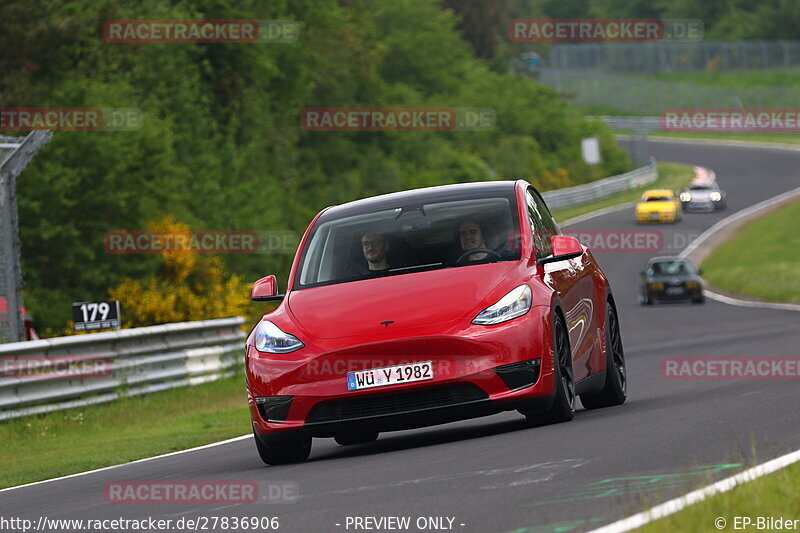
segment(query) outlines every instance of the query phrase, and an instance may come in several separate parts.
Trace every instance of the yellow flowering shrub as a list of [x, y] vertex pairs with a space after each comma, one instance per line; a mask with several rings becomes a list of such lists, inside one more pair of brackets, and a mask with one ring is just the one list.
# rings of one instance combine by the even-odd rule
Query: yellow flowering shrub
[[[250, 285], [234, 274], [227, 274], [220, 257], [201, 254], [191, 251], [162, 251], [160, 255], [162, 262], [155, 274], [145, 279], [125, 279], [123, 283], [109, 291], [109, 297], [113, 300], [119, 300], [122, 309], [123, 327], [136, 327], [167, 323], [252, 315], [255, 310], [249, 299]], [[189, 234], [190, 227], [168, 216], [150, 224], [148, 229], [155, 232], [177, 234], [184, 232]]]

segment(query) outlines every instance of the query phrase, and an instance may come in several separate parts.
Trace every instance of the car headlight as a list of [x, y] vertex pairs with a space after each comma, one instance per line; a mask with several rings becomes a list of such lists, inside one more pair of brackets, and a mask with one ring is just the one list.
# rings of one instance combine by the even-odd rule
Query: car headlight
[[651, 290], [660, 290], [664, 289], [664, 283], [658, 282], [653, 282], [655, 283], [650, 283], [649, 286]]
[[683, 202], [689, 202], [691, 199], [691, 194], [687, 192], [682, 192], [680, 195], [680, 200]]
[[304, 344], [294, 336], [286, 333], [273, 323], [267, 320], [262, 320], [256, 328], [254, 340], [256, 349], [261, 352], [285, 354], [289, 353], [304, 347]]
[[501, 323], [522, 316], [528, 312], [532, 304], [532, 291], [528, 285], [520, 285], [507, 294], [496, 303], [480, 312], [472, 321], [473, 324], [484, 325], [491, 325]]
[[712, 192], [709, 194], [709, 198], [713, 201], [720, 201], [722, 197], [720, 193], [715, 191], [716, 192]]

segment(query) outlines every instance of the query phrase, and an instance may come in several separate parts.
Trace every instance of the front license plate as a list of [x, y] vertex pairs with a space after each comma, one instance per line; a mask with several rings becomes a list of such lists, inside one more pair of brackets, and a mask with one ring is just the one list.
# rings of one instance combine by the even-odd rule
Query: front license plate
[[683, 294], [685, 290], [681, 287], [671, 287], [666, 289], [667, 294], [674, 295]]
[[659, 219], [659, 214], [657, 213], [651, 213], [650, 212], [649, 217], [651, 220], [655, 220]]
[[380, 368], [360, 371], [348, 372], [347, 377], [348, 390], [352, 391], [377, 387], [387, 386], [397, 384], [431, 380], [434, 376], [432, 361], [421, 362]]

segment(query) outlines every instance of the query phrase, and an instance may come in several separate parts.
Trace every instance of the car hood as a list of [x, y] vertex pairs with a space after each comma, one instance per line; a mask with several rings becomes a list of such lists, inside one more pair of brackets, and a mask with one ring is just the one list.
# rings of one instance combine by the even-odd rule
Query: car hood
[[705, 190], [698, 190], [694, 191], [688, 191], [691, 196], [691, 201], [695, 201], [704, 202], [710, 201], [710, 195], [711, 191]]
[[[287, 297], [288, 307], [296, 322], [313, 336], [320, 338], [334, 338], [378, 334], [390, 327], [392, 333], [432, 325], [447, 325], [471, 320], [484, 307], [479, 307], [490, 291], [516, 266], [517, 261], [505, 261], [495, 263], [404, 274], [291, 291]], [[389, 326], [380, 323], [392, 320]]]

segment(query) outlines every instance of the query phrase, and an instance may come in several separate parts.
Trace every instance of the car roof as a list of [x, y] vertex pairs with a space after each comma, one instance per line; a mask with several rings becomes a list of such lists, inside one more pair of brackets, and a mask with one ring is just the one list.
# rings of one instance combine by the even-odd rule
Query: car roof
[[644, 192], [643, 195], [647, 197], [654, 196], [673, 196], [673, 191], [669, 189], [652, 189]]
[[428, 187], [391, 193], [365, 198], [330, 207], [325, 211], [325, 215], [341, 216], [347, 214], [356, 214], [376, 210], [387, 209], [405, 204], [411, 205], [423, 202], [433, 202], [456, 199], [461, 195], [473, 197], [477, 194], [484, 194], [488, 196], [513, 194], [517, 182], [509, 180], [474, 182]]

